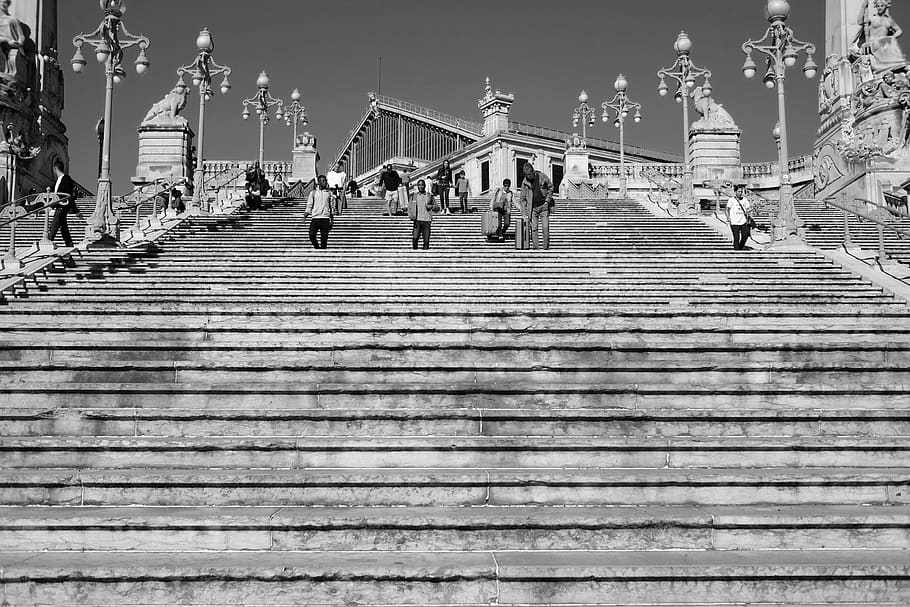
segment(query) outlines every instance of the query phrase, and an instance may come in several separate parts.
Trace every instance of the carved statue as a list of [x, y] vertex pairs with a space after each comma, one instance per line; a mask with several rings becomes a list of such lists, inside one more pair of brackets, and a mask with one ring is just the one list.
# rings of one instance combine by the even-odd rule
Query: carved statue
[[189, 88], [178, 86], [171, 90], [162, 100], [155, 103], [148, 112], [142, 122], [144, 123], [153, 122], [164, 122], [168, 123], [185, 122], [187, 121], [178, 115], [186, 107]]
[[16, 62], [19, 51], [26, 42], [26, 36], [22, 24], [14, 17], [9, 14], [11, 0], [0, 0], [0, 78], [17, 79], [17, 69]]
[[868, 0], [864, 0], [858, 20], [860, 27], [855, 43], [861, 54], [870, 55], [873, 69], [876, 72], [906, 64], [906, 59], [897, 40], [903, 33], [899, 25], [895, 22], [890, 13], [892, 0]]
[[711, 129], [738, 128], [731, 115], [725, 110], [721, 104], [717, 104], [711, 96], [706, 96], [700, 86], [695, 89], [693, 104], [696, 110], [702, 117], [692, 125], [693, 127], [703, 129]]

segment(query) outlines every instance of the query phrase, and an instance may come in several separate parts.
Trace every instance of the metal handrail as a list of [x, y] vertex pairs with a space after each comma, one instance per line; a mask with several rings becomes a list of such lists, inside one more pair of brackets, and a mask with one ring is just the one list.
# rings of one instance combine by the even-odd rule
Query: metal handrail
[[910, 214], [860, 197], [853, 197], [854, 203], [861, 203], [872, 211], [865, 212], [847, 203], [848, 197], [845, 193], [838, 197], [829, 197], [822, 200], [826, 207], [831, 206], [844, 212], [844, 239], [843, 248], [848, 249], [853, 248], [849, 222], [849, 216], [852, 215], [860, 219], [860, 221], [866, 220], [878, 226], [878, 242], [877, 263], [881, 267], [888, 257], [885, 247], [884, 232], [886, 228], [896, 233], [899, 239], [910, 238], [910, 228], [890, 224], [886, 219], [895, 217], [910, 218]]
[[[161, 225], [158, 213], [158, 201], [166, 191], [169, 200], [171, 191], [177, 186], [186, 183], [186, 177], [178, 178], [160, 178], [136, 188], [132, 194], [115, 198], [118, 203], [114, 210], [118, 216], [126, 211], [135, 210], [135, 220], [129, 231], [130, 238], [140, 238], [143, 234], [141, 226], [141, 207], [152, 201], [152, 209], [148, 221], [148, 227], [160, 227]], [[144, 196], [140, 196], [134, 201], [129, 201], [138, 192], [142, 192]], [[141, 191], [153, 188], [152, 194], [148, 194]]]
[[[51, 209], [61, 202], [67, 200], [68, 196], [55, 193], [31, 194], [17, 199], [6, 205], [4, 209], [12, 209], [12, 216], [8, 221], [0, 223], [0, 227], [10, 226], [9, 246], [3, 258], [3, 269], [8, 270], [17, 270], [22, 268], [22, 262], [16, 255], [16, 229], [17, 223], [25, 218], [37, 215], [44, 210], [44, 223], [42, 236], [39, 246], [39, 250], [46, 251], [54, 249], [53, 244], [48, 237], [48, 233]], [[39, 206], [29, 210], [28, 207], [37, 203]], [[75, 201], [71, 199], [70, 204], [75, 205]], [[19, 213], [20, 208], [25, 212]], [[31, 199], [31, 204], [27, 203]]]

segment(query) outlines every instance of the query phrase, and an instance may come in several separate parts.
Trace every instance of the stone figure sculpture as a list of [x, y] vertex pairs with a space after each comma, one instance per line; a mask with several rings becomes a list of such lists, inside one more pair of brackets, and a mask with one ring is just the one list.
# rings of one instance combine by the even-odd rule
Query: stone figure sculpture
[[869, 0], [864, 0], [858, 20], [860, 31], [855, 41], [860, 53], [871, 55], [873, 71], [877, 72], [906, 64], [907, 60], [897, 40], [903, 34], [902, 30], [892, 17], [890, 11], [893, 0]]
[[161, 100], [155, 103], [150, 109], [142, 122], [145, 123], [153, 122], [162, 123], [170, 123], [187, 122], [184, 118], [178, 115], [185, 108], [189, 91], [187, 87], [178, 86], [173, 89]]
[[9, 14], [11, 0], [0, 0], [0, 78], [16, 79], [17, 75], [16, 61], [20, 49], [26, 44], [26, 36], [22, 24], [14, 17]]
[[701, 87], [695, 89], [693, 104], [696, 110], [702, 117], [692, 125], [698, 129], [717, 129], [738, 128], [731, 115], [724, 109], [722, 105], [715, 102], [713, 97], [705, 95]]

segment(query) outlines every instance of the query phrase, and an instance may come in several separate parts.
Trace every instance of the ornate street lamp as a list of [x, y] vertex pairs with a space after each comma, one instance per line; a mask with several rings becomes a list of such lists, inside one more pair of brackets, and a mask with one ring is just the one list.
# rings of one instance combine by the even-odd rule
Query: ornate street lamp
[[89, 219], [86, 239], [93, 241], [94, 246], [117, 246], [119, 242], [119, 230], [118, 221], [112, 207], [110, 163], [110, 151], [112, 119], [113, 86], [127, 76], [122, 64], [125, 49], [138, 45], [140, 51], [134, 67], [141, 76], [149, 66], [146, 50], [151, 42], [147, 37], [130, 35], [121, 20], [126, 9], [124, 0], [100, 0], [100, 7], [104, 14], [103, 20], [97, 29], [90, 34], [79, 34], [72, 39], [76, 50], [71, 62], [75, 73], [81, 73], [87, 63], [82, 50], [85, 43], [92, 45], [97, 61], [105, 65], [106, 87], [101, 163], [95, 210]]
[[609, 110], [613, 110], [616, 115], [614, 126], [620, 129], [620, 198], [627, 198], [627, 180], [625, 168], [624, 139], [624, 123], [629, 116], [634, 110], [633, 121], [638, 124], [642, 119], [641, 110], [641, 104], [631, 100], [627, 94], [628, 81], [621, 73], [614, 83], [615, 95], [612, 100], [603, 102], [601, 106], [603, 110], [602, 120], [607, 123], [609, 119]]
[[196, 43], [198, 55], [190, 64], [177, 68], [179, 78], [177, 86], [182, 91], [187, 88], [184, 76], [189, 75], [193, 86], [198, 88], [200, 97], [196, 163], [193, 180], [194, 186], [193, 206], [198, 210], [210, 210], [204, 207], [206, 199], [204, 195], [204, 137], [205, 109], [206, 103], [212, 99], [213, 93], [211, 86], [214, 77], [224, 75], [220, 86], [221, 94], [227, 94], [231, 87], [229, 77], [232, 73], [230, 67], [219, 65], [213, 60], [212, 55], [214, 48], [213, 36], [207, 28], [203, 28], [197, 38]]
[[797, 213], [793, 201], [788, 162], [787, 133], [784, 84], [786, 68], [795, 66], [800, 52], [805, 50], [807, 58], [802, 69], [805, 76], [810, 79], [815, 77], [818, 68], [813, 58], [816, 49], [813, 44], [799, 41], [786, 23], [791, 9], [788, 0], [767, 0], [766, 13], [770, 25], [761, 39], [756, 41], [750, 39], [741, 46], [746, 58], [742, 68], [744, 76], [749, 80], [757, 74], [757, 67], [752, 55], [755, 50], [765, 56], [767, 68], [763, 81], [770, 90], [777, 86], [779, 122], [776, 128], [779, 132], [780, 194], [779, 214], [776, 220], [772, 243], [781, 240], [797, 243], [803, 243], [802, 222]]
[[658, 71], [659, 82], [658, 91], [659, 95], [666, 96], [669, 90], [666, 80], [668, 77], [677, 83], [677, 89], [674, 97], [677, 102], [682, 104], [683, 112], [683, 127], [684, 171], [683, 178], [681, 203], [686, 214], [692, 214], [697, 212], [694, 199], [693, 184], [693, 172], [689, 147], [689, 133], [690, 127], [688, 106], [690, 97], [694, 96], [697, 79], [705, 78], [701, 86], [703, 95], [707, 97], [711, 95], [712, 89], [709, 79], [711, 75], [710, 70], [696, 66], [691, 60], [690, 53], [692, 46], [691, 38], [684, 32], [680, 32], [674, 45], [677, 56], [676, 60], [672, 66]]
[[249, 108], [251, 105], [259, 117], [260, 126], [259, 147], [259, 163], [260, 169], [264, 170], [264, 128], [270, 122], [269, 114], [269, 110], [273, 107], [277, 106], [275, 117], [278, 120], [283, 120], [283, 115], [282, 110], [284, 103], [281, 99], [272, 97], [269, 92], [270, 80], [268, 74], [263, 70], [257, 80], [258, 92], [253, 97], [243, 100], [244, 110], [242, 114], [242, 118], [247, 121], [251, 115]]
[[308, 116], [305, 107], [300, 104], [301, 94], [296, 87], [291, 95], [292, 102], [285, 112], [285, 120], [287, 126], [293, 126], [293, 140], [292, 149], [297, 146], [297, 141], [298, 123], [305, 127], [308, 123]]
[[586, 140], [586, 128], [589, 126], [593, 127], [595, 123], [596, 110], [588, 106], [587, 102], [589, 98], [585, 90], [582, 90], [577, 98], [581, 105], [573, 110], [573, 127], [576, 128], [581, 121], [583, 131], [582, 136]]

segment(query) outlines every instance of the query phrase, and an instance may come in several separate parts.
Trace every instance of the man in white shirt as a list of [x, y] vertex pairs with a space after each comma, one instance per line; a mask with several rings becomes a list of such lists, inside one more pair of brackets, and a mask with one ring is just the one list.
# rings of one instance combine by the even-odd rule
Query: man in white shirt
[[733, 246], [735, 250], [743, 250], [750, 235], [751, 230], [750, 223], [750, 215], [752, 211], [752, 205], [745, 196], [745, 185], [741, 184], [737, 184], [734, 189], [734, 196], [728, 199], [725, 209], [725, 214], [730, 225], [733, 237]]
[[[317, 186], [309, 195], [306, 210], [305, 217], [311, 217], [309, 229], [309, 237], [314, 249], [326, 249], [328, 236], [333, 220], [333, 211], [332, 206], [333, 196], [328, 187], [327, 177], [321, 174], [317, 180]], [[317, 232], [320, 237], [317, 241]]]
[[342, 209], [346, 207], [345, 185], [347, 180], [347, 176], [342, 167], [341, 163], [337, 162], [333, 168], [326, 175], [328, 186], [334, 196], [334, 210], [335, 214], [340, 214]]

